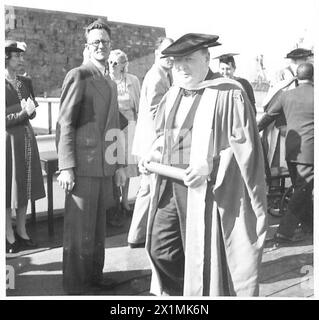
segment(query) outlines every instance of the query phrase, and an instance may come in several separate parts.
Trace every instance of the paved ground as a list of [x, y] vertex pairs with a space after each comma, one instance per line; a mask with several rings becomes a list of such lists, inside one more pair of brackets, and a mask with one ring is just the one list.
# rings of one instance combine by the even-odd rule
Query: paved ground
[[[39, 243], [39, 248], [31, 251], [25, 251], [7, 258], [7, 265], [13, 266], [15, 271], [15, 289], [7, 289], [7, 296], [59, 296], [64, 295], [62, 288], [62, 250], [61, 246], [62, 234], [62, 218], [55, 218], [55, 238], [48, 239], [46, 221], [38, 222], [36, 228], [29, 227], [30, 231]], [[297, 245], [289, 246], [274, 247], [272, 242], [268, 241], [264, 250], [261, 276], [260, 295], [264, 297], [313, 297], [313, 280], [312, 276], [313, 254], [312, 238], [310, 237]], [[113, 290], [101, 292], [102, 295], [113, 296], [149, 296], [150, 272], [149, 263], [143, 248], [132, 249], [127, 246], [126, 237], [130, 221], [128, 217], [124, 226], [120, 228], [107, 227], [105, 273], [119, 282]], [[271, 217], [268, 238], [271, 238], [279, 220]]]

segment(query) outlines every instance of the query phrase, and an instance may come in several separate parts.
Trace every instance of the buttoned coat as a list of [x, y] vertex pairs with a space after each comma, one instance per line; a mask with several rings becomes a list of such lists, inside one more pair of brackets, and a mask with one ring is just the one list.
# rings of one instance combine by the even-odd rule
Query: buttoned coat
[[117, 137], [119, 125], [119, 114], [117, 98], [117, 90], [116, 85], [108, 76], [104, 77], [98, 69], [91, 61], [72, 70], [66, 75], [63, 85], [60, 106], [60, 112], [57, 124], [57, 129], [56, 140], [60, 170], [74, 168], [76, 175], [81, 176], [101, 177], [113, 175], [119, 163], [124, 162], [123, 154], [118, 149], [119, 146]]
[[276, 101], [271, 106], [267, 112], [268, 117], [263, 119], [265, 120], [259, 124], [260, 128], [262, 129], [279, 116], [285, 115], [287, 123], [287, 132], [285, 141], [286, 153], [286, 161], [308, 164], [314, 164], [314, 89], [313, 84], [309, 83], [301, 84], [294, 89], [282, 92]]
[[[32, 201], [43, 198], [45, 194], [37, 144], [29, 119], [35, 118], [35, 112], [30, 116], [21, 107], [19, 98], [16, 89], [6, 79], [5, 84], [6, 94], [5, 98], [6, 102], [6, 208], [19, 208], [26, 205], [28, 201], [27, 194], [27, 180], [25, 143], [26, 135], [26, 126], [29, 132], [30, 146], [31, 168], [31, 192], [30, 196]], [[23, 84], [20, 90], [22, 98], [25, 99], [31, 98], [37, 106], [34, 96], [31, 79], [23, 76], [18, 76], [18, 80]]]

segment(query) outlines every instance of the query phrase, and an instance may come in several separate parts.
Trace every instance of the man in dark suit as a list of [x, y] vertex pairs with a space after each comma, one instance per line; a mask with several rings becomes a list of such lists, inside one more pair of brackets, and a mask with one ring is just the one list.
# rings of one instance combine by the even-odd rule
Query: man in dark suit
[[277, 232], [274, 238], [279, 242], [290, 242], [298, 239], [294, 233], [300, 221], [304, 231], [311, 231], [312, 227], [312, 196], [314, 172], [314, 97], [313, 74], [313, 65], [310, 63], [303, 63], [297, 69], [298, 87], [283, 92], [277, 100], [260, 120], [258, 124], [259, 131], [265, 128], [280, 115], [284, 114], [287, 122], [287, 130], [285, 143], [286, 151], [286, 159], [294, 190], [293, 194], [288, 205], [288, 211], [281, 221]]
[[116, 86], [105, 72], [105, 66], [110, 50], [110, 28], [102, 21], [96, 20], [86, 28], [86, 45], [90, 61], [76, 68], [72, 69], [66, 76], [63, 84], [60, 105], [60, 111], [57, 126], [57, 145], [60, 174], [57, 181], [66, 192], [64, 226], [63, 255], [63, 286], [65, 291], [70, 294], [84, 294], [93, 287], [108, 288], [112, 285], [111, 280], [103, 279], [105, 228], [106, 210], [113, 200], [112, 177], [114, 173], [118, 185], [122, 185], [125, 181], [125, 175], [119, 157], [123, 155], [118, 148], [115, 156], [113, 151], [117, 146], [116, 131], [119, 127], [119, 117]]

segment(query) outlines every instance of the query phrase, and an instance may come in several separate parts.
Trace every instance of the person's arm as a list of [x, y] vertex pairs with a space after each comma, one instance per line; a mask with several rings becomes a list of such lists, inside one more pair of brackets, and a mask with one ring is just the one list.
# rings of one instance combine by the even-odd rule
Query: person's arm
[[20, 124], [24, 122], [29, 119], [29, 116], [26, 110], [25, 111], [24, 109], [19, 112], [11, 113], [6, 115], [6, 128], [10, 128]]
[[158, 109], [159, 104], [163, 97], [166, 93], [168, 89], [160, 78], [155, 78], [157, 79], [152, 79], [148, 85], [146, 93], [146, 97], [148, 105], [149, 105], [150, 111], [153, 115], [153, 118], [155, 118], [156, 113]]
[[60, 102], [60, 108], [59, 117], [57, 123], [57, 131], [56, 135], [58, 158], [58, 162], [60, 173], [57, 179], [62, 188], [67, 191], [71, 191], [76, 183], [75, 180], [74, 168], [76, 167], [75, 154], [75, 138], [76, 124], [83, 98], [83, 94], [85, 89], [85, 80], [82, 78], [79, 70], [72, 70], [67, 74], [62, 87], [62, 92]]
[[[262, 149], [261, 140], [257, 128], [254, 113], [248, 105], [245, 97], [239, 92], [234, 91], [232, 99], [232, 104], [229, 109], [231, 113], [231, 117], [228, 117], [228, 139], [230, 148], [235, 158], [248, 192], [250, 197], [252, 206], [257, 216], [265, 214], [266, 204], [266, 187], [265, 180], [264, 157]], [[220, 160], [221, 164], [225, 160], [221, 158]]]
[[258, 122], [257, 127], [258, 125], [258, 130], [261, 131], [263, 130], [270, 124], [279, 116], [282, 114], [282, 101], [284, 92], [281, 92], [278, 97], [271, 102], [268, 109], [262, 117]]
[[136, 118], [137, 120], [138, 111], [139, 113], [138, 107], [139, 109], [140, 94], [141, 88], [139, 80], [137, 77], [134, 77], [134, 85], [135, 101], [135, 107]]
[[[27, 104], [24, 98], [21, 102], [21, 107], [17, 104], [10, 107], [6, 109], [6, 128], [14, 127], [15, 126], [23, 123], [30, 119], [31, 117], [35, 112], [35, 107], [34, 103], [28, 103], [30, 102], [29, 100]], [[13, 112], [8, 111], [11, 107]], [[17, 111], [17, 110], [21, 108], [23, 110]], [[16, 112], [13, 111], [14, 109]]]
[[[39, 106], [39, 105], [35, 98], [34, 90], [33, 87], [31, 78], [28, 78], [28, 85], [30, 93], [30, 97], [34, 103], [36, 108], [37, 107]], [[36, 111], [35, 111], [30, 115], [30, 119], [34, 119], [36, 115]]]
[[60, 102], [60, 109], [57, 124], [57, 146], [59, 165], [59, 169], [62, 170], [76, 167], [75, 154], [75, 133], [77, 120], [83, 99], [83, 94], [85, 90], [85, 80], [81, 78], [81, 74], [79, 70], [75, 69], [70, 71], [66, 76], [62, 88], [62, 92]]
[[154, 121], [155, 127], [156, 137], [152, 145], [148, 155], [144, 158], [140, 160], [139, 164], [139, 168], [140, 172], [144, 174], [148, 174], [150, 173], [146, 168], [144, 164], [146, 162], [154, 161], [155, 162], [160, 162], [161, 159], [164, 146], [164, 139], [165, 117], [165, 111], [167, 96], [168, 92], [163, 98], [158, 105], [157, 112], [156, 112]]

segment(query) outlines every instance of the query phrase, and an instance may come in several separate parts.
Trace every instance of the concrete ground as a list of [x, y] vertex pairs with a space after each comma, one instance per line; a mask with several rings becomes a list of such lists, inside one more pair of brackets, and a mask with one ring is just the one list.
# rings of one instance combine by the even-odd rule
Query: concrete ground
[[[29, 226], [30, 232], [40, 245], [37, 249], [21, 252], [7, 257], [7, 266], [14, 267], [15, 279], [14, 288], [7, 288], [7, 297], [20, 296], [60, 296], [65, 295], [62, 288], [62, 232], [63, 217], [55, 218], [55, 234], [53, 238], [48, 238], [46, 221], [37, 222], [36, 228]], [[310, 236], [306, 239], [293, 245], [286, 245], [274, 248], [272, 241], [268, 240], [264, 251], [261, 271], [260, 292], [260, 297], [295, 297], [310, 298], [314, 296], [313, 283], [313, 246], [312, 237]], [[149, 296], [150, 274], [150, 266], [144, 248], [131, 249], [127, 245], [127, 233], [131, 219], [126, 216], [126, 222], [120, 229], [107, 225], [107, 235], [105, 243], [105, 262], [104, 273], [118, 282], [117, 286], [112, 290], [101, 292], [102, 296]], [[278, 218], [271, 217], [269, 230], [267, 238], [271, 239], [278, 223]]]

